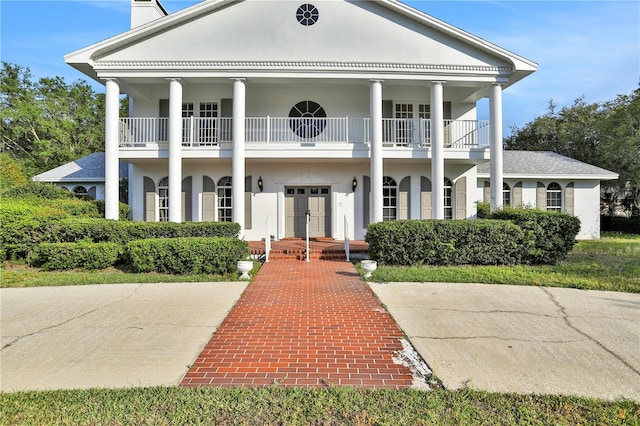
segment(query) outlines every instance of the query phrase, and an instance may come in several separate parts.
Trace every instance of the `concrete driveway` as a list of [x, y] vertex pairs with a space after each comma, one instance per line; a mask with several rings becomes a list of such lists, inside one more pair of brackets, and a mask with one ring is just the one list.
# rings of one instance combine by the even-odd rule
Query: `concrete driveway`
[[115, 388], [166, 385], [177, 385], [204, 346], [246, 287], [246, 282], [224, 283], [119, 284], [40, 288], [0, 289], [1, 350], [0, 355], [0, 390], [6, 391], [85, 388], [102, 387]]
[[640, 294], [634, 294], [554, 288], [472, 284], [414, 283], [369, 284], [446, 388], [455, 389], [467, 386], [475, 389], [504, 392], [577, 395], [607, 399], [627, 398], [640, 401]]

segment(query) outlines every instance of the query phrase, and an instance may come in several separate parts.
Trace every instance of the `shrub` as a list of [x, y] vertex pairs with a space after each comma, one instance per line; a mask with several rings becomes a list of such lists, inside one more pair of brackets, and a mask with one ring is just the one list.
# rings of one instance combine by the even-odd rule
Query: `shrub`
[[490, 209], [490, 203], [486, 202], [478, 202], [476, 203], [477, 209], [477, 218], [480, 219], [485, 219], [489, 218], [491, 214]]
[[479, 264], [484, 265], [515, 264], [521, 261], [523, 250], [524, 234], [519, 227], [508, 222], [483, 220], [459, 221], [412, 220], [402, 220], [370, 224], [367, 230], [366, 240], [369, 244], [369, 254], [371, 258], [385, 264], [406, 265], [419, 265], [423, 264], [440, 265]]
[[[129, 205], [121, 202], [119, 204], [119, 220], [131, 220], [131, 210]], [[105, 200], [95, 200], [94, 203], [96, 204], [100, 217], [104, 217], [105, 213]]]
[[135, 271], [140, 272], [154, 272], [176, 274], [197, 274], [201, 273], [214, 274], [223, 274], [235, 271], [237, 261], [245, 258], [248, 254], [248, 243], [234, 238], [220, 237], [199, 237], [195, 238], [149, 239], [134, 241], [127, 244], [126, 248], [129, 261]]
[[117, 262], [122, 252], [122, 246], [115, 243], [94, 243], [81, 241], [77, 243], [42, 243], [37, 246], [29, 256], [28, 261], [31, 266], [40, 267], [45, 270], [64, 270], [80, 268], [90, 270], [99, 269], [103, 269], [113, 265]]
[[237, 237], [240, 229], [239, 225], [231, 222], [189, 222], [180, 224], [167, 222], [147, 222], [113, 221], [97, 218], [70, 217], [62, 211], [41, 206], [36, 206], [25, 201], [16, 200], [5, 205], [4, 199], [0, 210], [4, 219], [0, 225], [0, 244], [5, 250], [5, 256], [12, 258], [26, 257], [32, 249], [40, 243], [75, 242], [85, 239], [94, 242], [114, 242], [123, 246], [130, 241], [148, 238], [208, 237]]
[[576, 237], [580, 229], [580, 220], [573, 216], [561, 213], [530, 209], [507, 209], [496, 211], [491, 214], [491, 218], [510, 221], [521, 227], [526, 234], [529, 241], [523, 260], [527, 264], [554, 264], [566, 257], [576, 243]]
[[640, 234], [640, 217], [631, 217], [629, 218], [623, 217], [601, 216], [601, 230], [606, 231], [617, 232], [631, 234]]
[[57, 187], [53, 184], [33, 181], [29, 181], [24, 185], [11, 188], [3, 194], [5, 197], [14, 198], [31, 198], [33, 197], [43, 199], [51, 199], [49, 200], [60, 199], [73, 198], [76, 196], [69, 191]]

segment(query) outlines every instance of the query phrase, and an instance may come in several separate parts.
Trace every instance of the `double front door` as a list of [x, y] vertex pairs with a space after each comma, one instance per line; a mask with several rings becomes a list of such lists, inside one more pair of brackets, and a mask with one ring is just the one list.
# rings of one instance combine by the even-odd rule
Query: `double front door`
[[309, 237], [313, 238], [320, 237], [329, 237], [331, 233], [330, 225], [331, 207], [330, 187], [316, 186], [296, 186], [294, 187], [285, 187], [285, 237], [305, 238], [306, 234], [306, 230], [307, 214], [309, 217]]

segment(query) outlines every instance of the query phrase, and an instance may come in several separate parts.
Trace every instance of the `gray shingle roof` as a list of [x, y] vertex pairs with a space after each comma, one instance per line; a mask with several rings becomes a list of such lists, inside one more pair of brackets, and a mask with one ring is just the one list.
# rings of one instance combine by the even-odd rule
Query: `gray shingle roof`
[[[503, 151], [503, 175], [510, 177], [528, 177], [565, 176], [574, 178], [608, 180], [618, 178], [618, 174], [553, 152], [545, 151], [507, 151]], [[478, 175], [489, 175], [490, 171], [490, 161], [482, 164], [478, 165], [477, 170]]]
[[[105, 178], [105, 154], [102, 152], [91, 154], [77, 160], [63, 165], [33, 177], [34, 181], [61, 183], [64, 182], [104, 182]], [[128, 177], [128, 163], [119, 161], [119, 170], [120, 178]]]

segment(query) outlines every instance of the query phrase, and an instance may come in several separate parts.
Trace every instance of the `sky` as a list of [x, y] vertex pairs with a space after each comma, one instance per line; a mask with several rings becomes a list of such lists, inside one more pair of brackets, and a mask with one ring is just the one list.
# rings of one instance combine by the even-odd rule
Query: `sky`
[[[457, 1], [402, 1], [408, 5], [537, 63], [538, 71], [503, 91], [503, 118], [505, 137], [513, 126], [520, 128], [548, 111], [549, 102], [553, 101], [559, 108], [572, 105], [577, 98], [584, 97], [585, 102], [601, 102], [614, 99], [618, 94], [629, 94], [640, 86], [640, 0], [611, 1], [489, 0]], [[0, 0], [0, 60], [29, 68], [35, 78], [61, 76], [69, 83], [80, 79], [87, 80], [97, 91], [104, 92], [104, 87], [64, 63], [64, 55], [128, 30], [130, 22], [130, 0]], [[188, 7], [202, 0], [160, 0], [169, 14]], [[479, 103], [479, 119], [488, 119], [487, 101]]]

